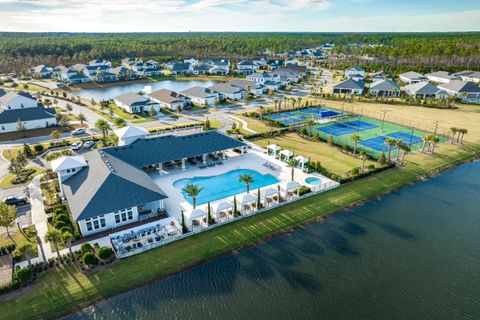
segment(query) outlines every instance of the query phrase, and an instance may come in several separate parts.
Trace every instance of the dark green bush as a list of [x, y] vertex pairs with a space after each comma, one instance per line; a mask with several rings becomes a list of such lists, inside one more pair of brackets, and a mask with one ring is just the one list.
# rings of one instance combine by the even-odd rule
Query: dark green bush
[[88, 252], [92, 252], [93, 248], [91, 244], [87, 242], [81, 245], [80, 249], [83, 255], [84, 254]]
[[33, 273], [31, 269], [29, 268], [21, 268], [16, 271], [16, 275], [18, 279], [21, 283], [25, 283], [31, 280], [33, 276]]
[[62, 213], [54, 216], [54, 221], [55, 223], [59, 221], [61, 221], [67, 223], [65, 224], [70, 223], [70, 218], [66, 213]]
[[111, 254], [111, 249], [105, 246], [102, 246], [98, 251], [98, 257], [103, 260], [106, 260], [110, 258]]
[[40, 153], [44, 151], [44, 146], [40, 144], [38, 144], [34, 146], [34, 148], [35, 152]]
[[97, 259], [94, 254], [90, 252], [86, 252], [82, 257], [82, 260], [85, 265], [89, 265], [90, 266], [96, 264], [97, 260]]
[[59, 230], [64, 227], [68, 225], [65, 222], [61, 221], [56, 221], [54, 225], [55, 229], [58, 229]]

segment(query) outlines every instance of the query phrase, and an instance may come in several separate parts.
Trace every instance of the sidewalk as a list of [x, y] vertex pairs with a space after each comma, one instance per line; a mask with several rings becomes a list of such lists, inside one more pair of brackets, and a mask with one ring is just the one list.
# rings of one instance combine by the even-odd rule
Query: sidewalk
[[39, 261], [41, 261], [44, 255], [47, 259], [51, 256], [50, 244], [45, 240], [45, 236], [48, 232], [47, 217], [44, 206], [43, 202], [43, 198], [41, 193], [40, 182], [40, 178], [44, 175], [37, 175], [32, 181], [29, 186], [30, 198], [31, 210], [32, 224], [34, 224], [37, 231], [37, 242], [40, 242], [42, 245], [38, 244]]

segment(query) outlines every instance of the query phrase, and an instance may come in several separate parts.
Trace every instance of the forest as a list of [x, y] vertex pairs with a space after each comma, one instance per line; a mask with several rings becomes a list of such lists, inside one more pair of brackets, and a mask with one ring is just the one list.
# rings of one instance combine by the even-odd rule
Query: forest
[[[464, 33], [197, 33], [193, 32], [189, 33], [15, 33], [1, 32], [0, 37], [0, 72], [18, 72], [40, 63], [53, 66], [85, 63], [94, 58], [105, 58], [117, 63], [126, 56], [138, 56], [156, 59], [161, 62], [192, 55], [201, 58], [227, 57], [235, 61], [260, 55], [264, 50], [276, 51], [293, 50], [314, 47], [327, 42], [336, 44], [335, 53], [342, 53], [342, 60], [337, 60], [335, 64], [344, 65], [357, 63], [369, 68], [402, 69], [411, 69], [425, 72], [439, 67], [451, 71], [466, 69], [478, 70], [480, 66], [480, 32]], [[375, 58], [372, 60], [361, 60], [364, 54]]]

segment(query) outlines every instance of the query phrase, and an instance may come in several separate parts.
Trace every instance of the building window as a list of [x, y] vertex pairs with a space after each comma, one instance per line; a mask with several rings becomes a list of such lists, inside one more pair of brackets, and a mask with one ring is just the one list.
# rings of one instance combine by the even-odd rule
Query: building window
[[93, 221], [94, 229], [98, 229], [100, 226], [99, 225], [99, 221], [97, 220], [95, 220]]
[[123, 211], [121, 215], [122, 219], [122, 222], [126, 221], [127, 219], [126, 213], [124, 212]]
[[86, 224], [87, 230], [90, 231], [92, 230], [92, 223], [89, 221], [87, 221]]
[[127, 212], [128, 216], [128, 220], [132, 220], [133, 219], [133, 215], [132, 211], [129, 211]]
[[100, 225], [103, 229], [106, 225], [105, 217], [101, 217], [103, 218], [100, 218]]
[[115, 221], [117, 224], [121, 222], [120, 217], [120, 215], [119, 214], [115, 214]]

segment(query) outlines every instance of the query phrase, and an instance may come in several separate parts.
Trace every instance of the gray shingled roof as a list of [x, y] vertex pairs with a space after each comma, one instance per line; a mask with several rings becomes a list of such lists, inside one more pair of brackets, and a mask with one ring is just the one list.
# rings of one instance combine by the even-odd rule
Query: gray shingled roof
[[193, 87], [180, 92], [182, 94], [186, 96], [191, 97], [205, 98], [213, 96], [215, 96], [215, 93], [211, 90], [207, 88], [199, 86], [195, 86]]
[[131, 92], [129, 92], [116, 97], [114, 99], [128, 106], [144, 105], [148, 104], [152, 101], [151, 100], [137, 93]]
[[356, 81], [352, 79], [348, 79], [334, 85], [334, 89], [350, 89], [355, 90], [359, 89], [363, 90], [365, 86], [365, 82], [361, 80], [357, 81]]
[[404, 88], [407, 90], [407, 89], [414, 92], [416, 94], [422, 94], [420, 95], [429, 94], [437, 94], [437, 93], [442, 90], [428, 82], [419, 82], [417, 83], [408, 85]]
[[204, 154], [217, 151], [241, 147], [245, 145], [244, 143], [235, 139], [229, 137], [216, 131], [205, 132], [182, 136], [177, 136], [171, 135], [145, 139], [139, 139], [127, 146], [107, 148], [101, 150], [138, 168], [153, 164], [161, 163]]
[[388, 79], [384, 79], [386, 80], [381, 80], [371, 84], [370, 87], [371, 90], [390, 91], [393, 91], [400, 92], [400, 86], [396, 83]]
[[480, 87], [475, 84], [471, 82], [466, 82], [458, 80], [454, 80], [447, 83], [438, 85], [439, 88], [458, 93], [480, 93]]
[[241, 88], [224, 83], [218, 83], [210, 87], [209, 88], [209, 89], [222, 94], [235, 94], [240, 92], [244, 90]]
[[175, 63], [172, 68], [172, 71], [188, 71], [190, 66], [190, 63]]
[[244, 80], [231, 80], [227, 83], [233, 86], [238, 87], [244, 90], [247, 90], [247, 86], [250, 86], [250, 89], [254, 90], [263, 87], [254, 81]]
[[88, 152], [83, 155], [89, 165], [63, 182], [62, 185], [72, 213], [76, 221], [94, 217], [119, 210], [167, 198], [165, 194], [153, 181], [146, 173], [108, 154], [102, 157], [101, 151], [97, 150]]
[[33, 108], [25, 108], [6, 110], [5, 109], [0, 112], [0, 124], [15, 123], [20, 119], [22, 121], [28, 121], [45, 119], [45, 120], [49, 119], [54, 118], [56, 113], [54, 108], [45, 108], [40, 105]]
[[149, 94], [148, 96], [154, 99], [164, 103], [170, 103], [174, 102], [179, 101], [185, 98], [186, 97], [182, 95], [174, 91], [173, 91], [166, 89], [160, 89]]

